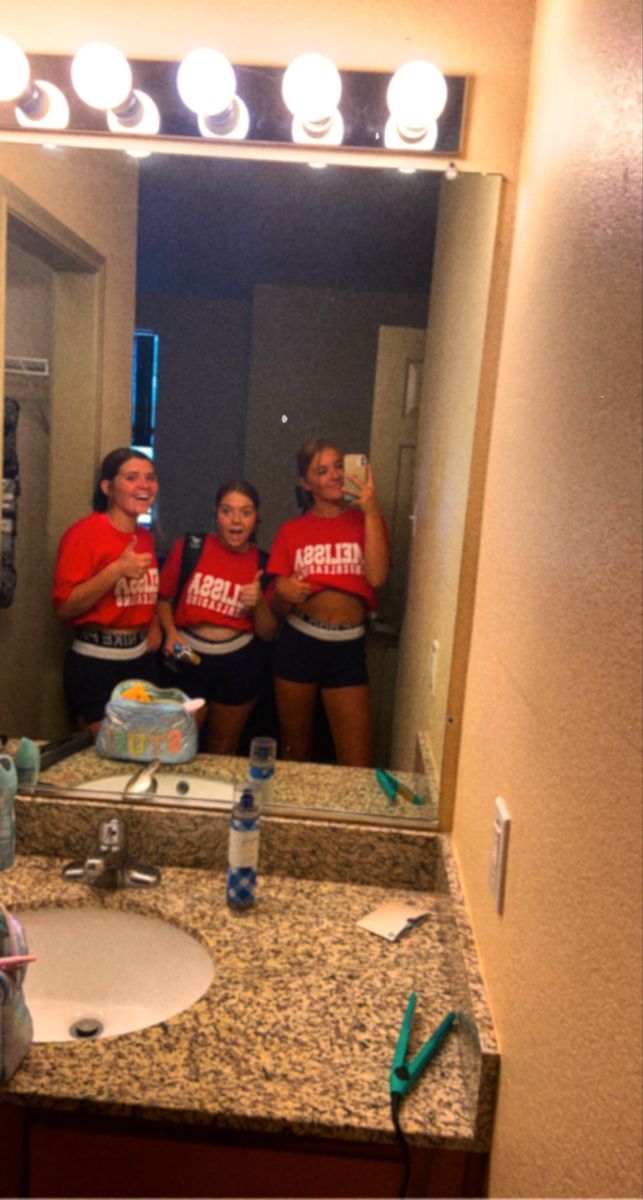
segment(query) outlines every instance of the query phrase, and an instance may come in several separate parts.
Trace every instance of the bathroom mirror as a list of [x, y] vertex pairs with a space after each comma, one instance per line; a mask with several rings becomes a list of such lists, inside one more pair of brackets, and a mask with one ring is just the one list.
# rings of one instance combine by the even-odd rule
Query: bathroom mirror
[[[102, 175], [118, 206], [117, 178], [123, 181], [131, 254], [136, 254], [137, 194], [140, 256], [136, 309], [123, 288], [123, 303], [134, 323], [159, 334], [159, 397], [156, 449], [161, 485], [161, 521], [168, 543], [186, 529], [207, 525], [213, 494], [221, 479], [241, 473], [254, 480], [262, 496], [262, 540], [268, 541], [280, 521], [293, 514], [294, 450], [311, 433], [329, 434], [345, 450], [369, 449], [379, 327], [412, 330], [419, 350], [408, 354], [402, 403], [413, 411], [421, 395], [421, 364], [441, 174], [342, 165], [314, 171], [309, 165], [174, 155], [126, 160], [119, 151], [65, 149], [55, 152], [78, 157], [81, 187], [88, 168]], [[25, 236], [30, 222], [16, 221], [9, 192], [7, 355], [45, 358], [54, 335], [45, 318], [40, 332], [32, 300], [39, 291], [53, 304], [73, 281], [74, 263], [55, 264], [40, 257], [38, 236]], [[18, 394], [24, 428], [31, 404], [35, 461], [49, 485], [42, 499], [50, 521], [61, 487], [77, 491], [71, 520], [88, 510], [88, 463], [78, 457], [78, 433], [60, 442], [61, 403], [53, 415], [47, 407], [46, 390], [25, 377], [5, 374], [5, 395]], [[18, 581], [28, 581], [29, 621], [43, 624], [50, 658], [49, 695], [57, 695], [56, 662], [60, 662], [65, 641], [49, 611], [48, 584], [55, 544], [37, 541], [39, 522], [32, 489], [23, 486]], [[48, 703], [37, 730], [25, 719], [38, 675], [37, 661], [25, 667], [26, 643], [16, 636], [16, 606], [0, 612], [0, 643], [6, 664], [3, 719], [21, 722], [7, 731], [51, 738], [65, 732], [59, 704]], [[405, 566], [395, 596], [387, 597], [380, 630], [379, 687], [392, 704], [397, 621], [389, 618], [396, 602], [400, 616], [405, 602]], [[10, 147], [9, 179], [17, 185], [42, 171], [34, 157], [47, 153], [35, 145]], [[29, 695], [24, 716], [18, 715], [17, 696], [26, 680]], [[407, 477], [403, 526], [408, 524], [411, 485]], [[380, 766], [389, 765], [381, 750], [388, 733], [377, 736]], [[434, 820], [435, 811], [418, 807], [417, 818]], [[55, 466], [57, 485], [52, 484], [53, 442], [57, 436]], [[209, 397], [207, 429], [202, 420], [204, 395]], [[97, 255], [96, 274], [111, 270]], [[45, 571], [36, 587], [36, 558]], [[191, 249], [194, 231], [206, 239]], [[222, 385], [212, 397], [212, 377]], [[330, 335], [326, 343], [319, 336], [325, 325]]]

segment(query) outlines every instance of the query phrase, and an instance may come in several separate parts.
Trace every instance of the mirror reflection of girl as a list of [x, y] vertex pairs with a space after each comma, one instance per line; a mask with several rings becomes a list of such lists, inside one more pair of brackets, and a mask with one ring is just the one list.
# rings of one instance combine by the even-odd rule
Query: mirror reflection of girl
[[93, 499], [93, 513], [70, 526], [60, 540], [51, 597], [58, 617], [74, 631], [74, 640], [66, 656], [64, 667], [65, 698], [69, 714], [77, 728], [90, 728], [95, 737], [113, 687], [127, 678], [140, 678], [155, 682], [157, 670], [155, 654], [162, 638], [155, 614], [158, 585], [158, 567], [152, 534], [137, 521], [154, 504], [159, 490], [155, 468], [148, 456], [129, 446], [108, 452], [101, 465]]
[[262, 557], [254, 542], [259, 513], [259, 497], [254, 487], [245, 480], [233, 480], [220, 487], [215, 500], [215, 529], [205, 537], [200, 557], [177, 598], [185, 538], [179, 539], [172, 548], [160, 576], [158, 616], [163, 632], [165, 654], [170, 654], [175, 642], [191, 647], [201, 658], [200, 664], [182, 668], [179, 686], [190, 695], [207, 699], [209, 711], [207, 746], [209, 753], [234, 754], [247, 720], [265, 684], [267, 665], [264, 643], [273, 639], [278, 622], [264, 598], [261, 585]]
[[[367, 469], [366, 483], [344, 478], [342, 457], [334, 443], [325, 439], [311, 439], [297, 454], [299, 480], [307, 511], [282, 525], [274, 540], [267, 569], [274, 577], [275, 610], [288, 611], [273, 653], [273, 673], [280, 728], [282, 758], [304, 761], [311, 758], [315, 704], [320, 691], [334, 744], [336, 759], [340, 765], [368, 766], [370, 758], [370, 724], [368, 682], [365, 657], [365, 615], [375, 607], [375, 588], [386, 582], [389, 566], [388, 535], [379, 510], [371, 468]], [[354, 498], [349, 506], [347, 494]]]

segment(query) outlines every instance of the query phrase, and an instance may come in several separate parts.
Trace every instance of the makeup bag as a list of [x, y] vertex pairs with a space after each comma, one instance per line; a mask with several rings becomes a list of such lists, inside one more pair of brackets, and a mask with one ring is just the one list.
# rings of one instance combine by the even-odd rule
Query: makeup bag
[[[0, 970], [0, 1084], [7, 1082], [18, 1068], [33, 1039], [33, 1022], [26, 1004], [22, 986], [28, 966], [24, 965], [11, 970]], [[0, 957], [26, 954], [28, 950], [24, 931], [19, 921], [0, 903]]]
[[[145, 680], [125, 680], [113, 690], [100, 726], [95, 747], [98, 755], [112, 759], [143, 763], [157, 759], [166, 764], [179, 764], [189, 762], [196, 756], [198, 747], [198, 730], [194, 715], [183, 707], [188, 700], [188, 696], [177, 688], [159, 689]], [[145, 695], [150, 699], [137, 699]]]

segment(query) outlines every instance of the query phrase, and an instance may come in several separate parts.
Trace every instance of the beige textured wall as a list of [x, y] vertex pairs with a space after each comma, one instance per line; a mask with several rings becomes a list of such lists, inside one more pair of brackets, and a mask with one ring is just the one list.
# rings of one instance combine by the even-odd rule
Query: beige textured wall
[[[640, 850], [641, 846], [640, 739], [640, 143], [638, 90], [640, 14], [636, 0], [541, 0], [531, 102], [491, 452], [453, 836], [500, 1038], [503, 1063], [491, 1172], [492, 1197], [641, 1196]], [[503, 795], [513, 817], [504, 915], [494, 913], [486, 882], [493, 798]]]

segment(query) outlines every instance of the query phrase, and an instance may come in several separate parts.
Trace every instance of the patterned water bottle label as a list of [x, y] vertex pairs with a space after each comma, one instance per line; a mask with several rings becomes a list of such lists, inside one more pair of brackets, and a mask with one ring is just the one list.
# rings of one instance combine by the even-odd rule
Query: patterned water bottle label
[[229, 867], [236, 869], [252, 868], [256, 870], [259, 847], [259, 828], [257, 827], [253, 830], [231, 830], [229, 844]]

